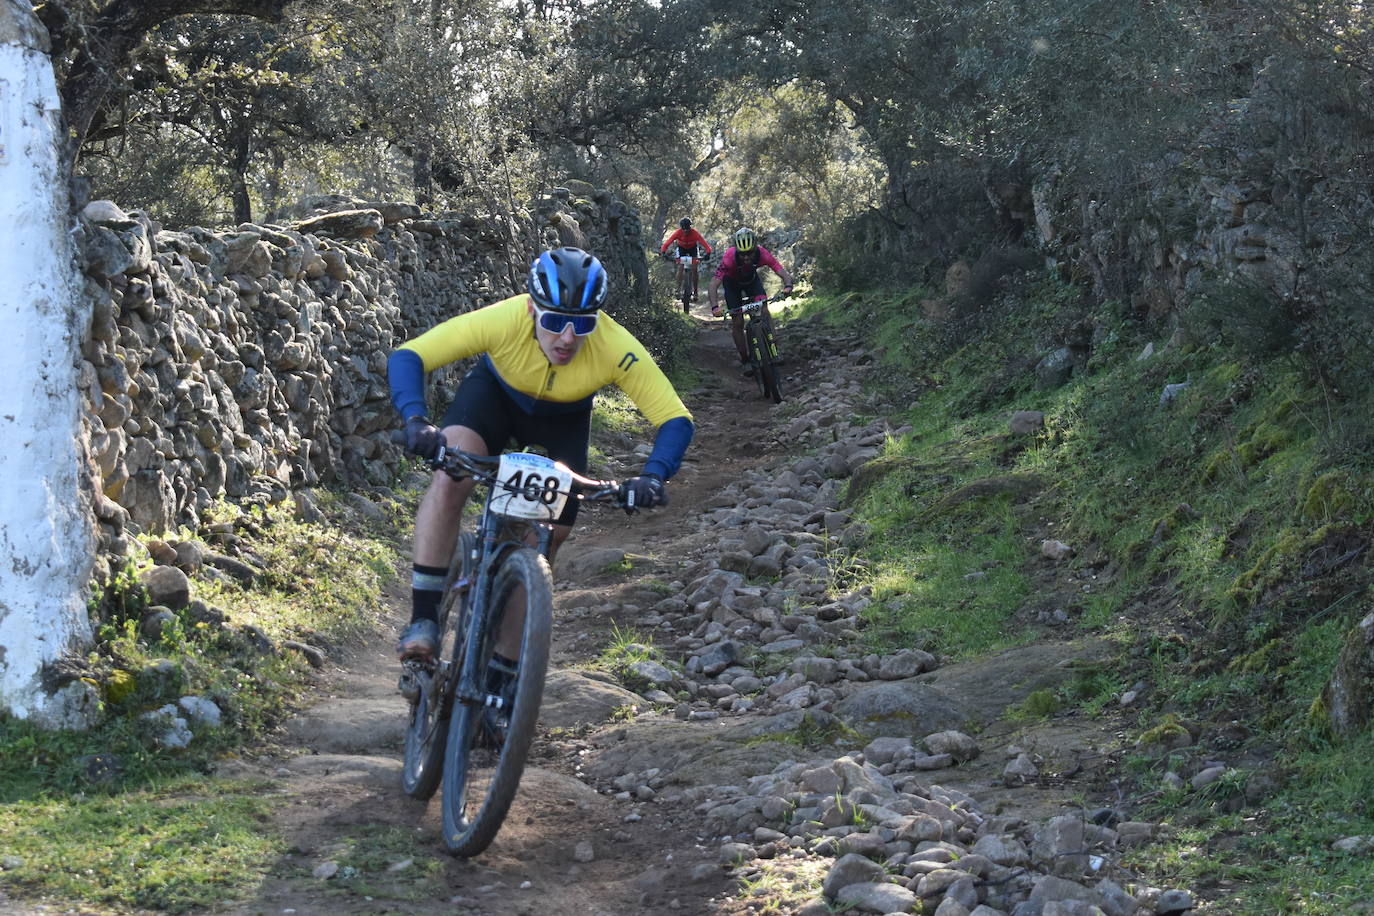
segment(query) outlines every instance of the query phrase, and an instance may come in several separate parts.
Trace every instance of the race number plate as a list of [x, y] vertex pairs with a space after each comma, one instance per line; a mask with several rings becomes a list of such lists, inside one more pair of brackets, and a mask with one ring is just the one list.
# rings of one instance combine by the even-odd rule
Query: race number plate
[[693, 262], [693, 256], [689, 255], [682, 255], [680, 259], [684, 266], [690, 266]]
[[496, 486], [491, 499], [492, 511], [508, 517], [550, 521], [556, 519], [563, 509], [572, 483], [571, 469], [544, 456], [531, 453], [517, 452], [501, 455]]

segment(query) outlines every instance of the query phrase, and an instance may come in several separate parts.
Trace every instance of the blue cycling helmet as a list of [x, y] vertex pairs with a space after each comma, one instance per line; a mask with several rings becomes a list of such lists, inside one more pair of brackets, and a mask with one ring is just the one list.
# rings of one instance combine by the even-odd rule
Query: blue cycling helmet
[[528, 279], [528, 293], [540, 308], [564, 312], [594, 312], [604, 304], [607, 294], [607, 273], [598, 258], [578, 248], [565, 247], [543, 252], [532, 262]]

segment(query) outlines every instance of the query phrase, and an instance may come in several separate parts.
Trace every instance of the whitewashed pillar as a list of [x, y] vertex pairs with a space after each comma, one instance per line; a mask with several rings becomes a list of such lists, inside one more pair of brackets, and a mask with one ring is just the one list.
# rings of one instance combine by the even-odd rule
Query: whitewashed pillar
[[83, 652], [91, 641], [84, 594], [93, 565], [89, 505], [79, 486], [79, 405], [77, 383], [80, 345], [86, 321], [73, 257], [68, 176], [60, 153], [63, 143], [58, 96], [50, 58], [48, 35], [26, 1], [0, 0], [0, 709], [51, 728], [86, 726], [95, 712], [92, 688], [78, 680], [57, 689], [43, 677], [45, 666], [69, 650]]

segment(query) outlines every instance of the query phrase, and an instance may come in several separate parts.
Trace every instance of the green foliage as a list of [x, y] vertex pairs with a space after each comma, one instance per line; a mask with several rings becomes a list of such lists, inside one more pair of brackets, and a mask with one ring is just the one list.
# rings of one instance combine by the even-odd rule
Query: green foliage
[[[340, 866], [330, 883], [365, 900], [374, 897], [406, 901], [416, 904], [432, 901], [444, 893], [444, 862], [433, 855], [435, 838], [426, 832], [406, 827], [369, 825], [364, 829], [350, 830], [334, 841], [328, 851], [329, 859]], [[397, 871], [394, 867], [408, 861], [412, 864]]]
[[1060, 699], [1052, 689], [1040, 689], [1031, 693], [1021, 702], [1007, 711], [1007, 715], [1013, 720], [1035, 720], [1048, 718], [1060, 710], [1061, 706]]
[[840, 746], [846, 744], [855, 745], [864, 743], [862, 735], [835, 717], [830, 717], [822, 722], [808, 713], [804, 715], [795, 729], [782, 733], [772, 733], [748, 739], [745, 745], [753, 745], [779, 742], [810, 750]]

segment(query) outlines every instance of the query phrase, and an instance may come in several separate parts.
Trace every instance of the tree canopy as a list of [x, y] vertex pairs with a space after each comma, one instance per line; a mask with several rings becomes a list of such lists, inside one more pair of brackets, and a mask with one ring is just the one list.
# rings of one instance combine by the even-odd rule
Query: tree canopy
[[[1188, 227], [1161, 202], [1164, 184], [1227, 158], [1285, 172], [1296, 188], [1305, 180], [1292, 161], [1315, 173], [1342, 172], [1361, 202], [1369, 195], [1369, 81], [1374, 70], [1371, 13], [1355, 0], [1112, 3], [1107, 0], [877, 0], [862, 7], [828, 0], [300, 0], [49, 0], [36, 6], [50, 29], [79, 168], [92, 175], [97, 189], [175, 221], [240, 221], [281, 212], [310, 190], [394, 196], [440, 207], [505, 208], [568, 176], [617, 187], [642, 209], [655, 233], [689, 210], [719, 235], [740, 221], [799, 229], [821, 249], [844, 252], [861, 276], [895, 260], [914, 269], [1019, 238], [1031, 222], [1033, 186], [1090, 222], [1094, 213], [1150, 213], [1164, 229]], [[1250, 95], [1266, 73], [1280, 74], [1282, 115], [1263, 126], [1235, 118], [1234, 101]], [[1095, 265], [1103, 295], [1126, 294], [1125, 273]], [[1255, 132], [1265, 130], [1283, 142], [1284, 153]]]

